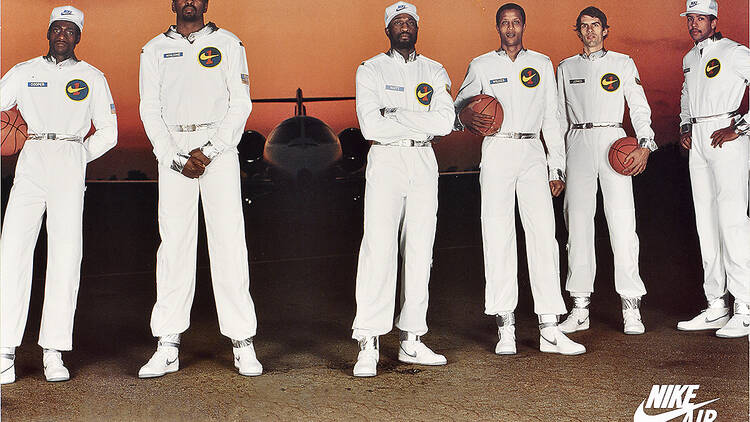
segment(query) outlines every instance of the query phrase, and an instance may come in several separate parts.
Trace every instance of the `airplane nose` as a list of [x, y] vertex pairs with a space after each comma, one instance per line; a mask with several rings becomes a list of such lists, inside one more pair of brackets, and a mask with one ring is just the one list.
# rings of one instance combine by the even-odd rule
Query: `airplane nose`
[[291, 140], [288, 145], [289, 147], [306, 148], [319, 146], [317, 142], [311, 138], [305, 137], [298, 137]]

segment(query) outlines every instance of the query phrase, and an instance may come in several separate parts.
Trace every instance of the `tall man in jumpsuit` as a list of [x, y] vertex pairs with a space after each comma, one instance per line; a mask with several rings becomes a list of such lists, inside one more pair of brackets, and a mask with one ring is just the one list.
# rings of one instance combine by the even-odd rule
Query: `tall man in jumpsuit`
[[[576, 32], [583, 44], [583, 52], [562, 61], [557, 71], [560, 125], [567, 134], [567, 189], [565, 197], [565, 213], [569, 232], [567, 289], [573, 298], [575, 305], [568, 317], [559, 327], [563, 332], [568, 333], [588, 329], [590, 322], [588, 308], [596, 271], [596, 258], [594, 244], [594, 217], [596, 209], [597, 177], [601, 186], [614, 256], [616, 290], [621, 297], [625, 334], [642, 334], [645, 330], [639, 310], [641, 298], [646, 292], [638, 267], [639, 241], [636, 232], [635, 212], [631, 177], [641, 173], [645, 169], [650, 152], [657, 149], [651, 127], [651, 112], [634, 62], [629, 56], [604, 49], [604, 41], [608, 33], [607, 17], [600, 9], [590, 6], [581, 11], [576, 22]], [[640, 147], [626, 157], [628, 176], [614, 172], [608, 160], [609, 147], [615, 140], [626, 136], [621, 124], [626, 100], [629, 106], [630, 116]]]
[[[72, 336], [82, 257], [82, 215], [84, 200], [86, 164], [102, 155], [116, 144], [117, 126], [114, 103], [105, 77], [99, 70], [76, 57], [74, 50], [80, 40], [84, 21], [84, 13], [70, 5], [52, 9], [47, 34], [49, 49], [47, 55], [18, 64], [5, 74], [0, 82], [0, 108], [4, 111], [16, 106], [27, 124], [29, 136], [18, 158], [14, 180], [0, 238], [0, 310], [1, 384], [15, 382], [14, 349], [21, 344], [28, 313], [32, 276], [33, 255], [43, 216], [47, 212], [48, 252], [45, 296], [38, 344], [43, 348], [44, 373], [47, 381], [66, 381], [70, 376], [62, 361], [60, 351], [72, 350]], [[84, 141], [84, 136], [90, 131], [92, 120], [96, 131]]]
[[254, 376], [263, 373], [255, 354], [253, 340], [256, 330], [256, 316], [249, 290], [249, 272], [240, 187], [239, 163], [236, 149], [251, 109], [247, 63], [244, 47], [236, 36], [212, 23], [204, 24], [204, 14], [207, 10], [209, 0], [172, 0], [172, 9], [177, 15], [177, 24], [147, 43], [141, 53], [140, 76], [140, 114], [159, 165], [159, 229], [162, 242], [157, 253], [157, 298], [151, 318], [151, 328], [154, 336], [159, 338], [156, 353], [139, 371], [140, 378], [156, 377], [179, 370], [178, 351], [180, 336], [188, 327], [196, 279], [196, 257], [199, 195], [203, 203], [210, 257], [211, 273], [221, 333], [232, 340], [235, 367], [241, 375]]
[[416, 53], [419, 16], [414, 5], [400, 1], [385, 9], [385, 32], [391, 43], [391, 49], [362, 63], [356, 72], [356, 110], [361, 129], [365, 138], [372, 141], [366, 171], [364, 234], [359, 255], [356, 283], [357, 312], [353, 325], [353, 338], [359, 342], [360, 352], [352, 374], [359, 377], [374, 376], [379, 358], [378, 337], [391, 331], [393, 325], [397, 271], [397, 254], [401, 243], [404, 264], [400, 313], [396, 319], [396, 327], [402, 332], [398, 359], [403, 362], [427, 365], [445, 365], [445, 356], [434, 353], [419, 338], [427, 332], [428, 289], [438, 203], [438, 167], [431, 143], [433, 137], [449, 134], [454, 120], [449, 76], [441, 64]]
[[[518, 301], [517, 256], [515, 232], [515, 200], [517, 195], [527, 243], [529, 271], [535, 311], [539, 319], [540, 351], [570, 355], [585, 353], [585, 347], [570, 340], [557, 328], [557, 316], [566, 312], [560, 289], [559, 256], [551, 194], [557, 197], [564, 188], [565, 152], [557, 114], [557, 94], [552, 64], [547, 56], [524, 48], [522, 41], [526, 16], [522, 7], [512, 2], [499, 7], [496, 16], [496, 25], [501, 44], [499, 49], [482, 55], [472, 60], [455, 102], [456, 111], [460, 112], [457, 127], [465, 126], [472, 131], [488, 127], [491, 121], [467, 107], [470, 98], [479, 94], [493, 95], [501, 104], [505, 114], [500, 132], [483, 139], [480, 179], [482, 207], [481, 212], [486, 285], [485, 296], [485, 313], [497, 317], [499, 340], [494, 351], [498, 354], [516, 354], [514, 312]], [[548, 157], [538, 136], [542, 129], [549, 152]]]
[[[686, 13], [687, 28], [695, 45], [683, 58], [684, 81], [681, 98], [681, 145], [690, 150], [689, 165], [696, 220], [704, 272], [704, 290], [709, 306], [690, 320], [679, 322], [676, 328], [687, 331], [717, 329], [716, 335], [724, 338], [746, 337], [750, 332], [750, 219], [747, 214], [748, 192], [748, 133], [750, 129], [750, 113], [740, 118], [738, 110], [750, 76], [750, 49], [722, 36], [717, 30], [718, 18], [718, 6], [715, 0], [688, 0]], [[734, 296], [734, 315], [730, 318], [728, 293]]]

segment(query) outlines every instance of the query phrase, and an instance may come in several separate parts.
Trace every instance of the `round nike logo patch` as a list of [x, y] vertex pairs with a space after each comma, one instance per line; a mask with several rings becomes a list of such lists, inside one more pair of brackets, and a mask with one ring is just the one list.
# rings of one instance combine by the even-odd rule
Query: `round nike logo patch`
[[619, 88], [620, 84], [620, 80], [618, 76], [612, 73], [607, 73], [601, 77], [600, 83], [603, 89], [608, 92], [614, 92]]
[[217, 48], [213, 47], [204, 47], [200, 52], [198, 56], [199, 63], [203, 66], [208, 68], [212, 68], [216, 66], [221, 62], [222, 58], [222, 54]]
[[721, 65], [718, 59], [715, 58], [708, 61], [705, 67], [705, 73], [708, 78], [712, 78], [718, 75], [721, 69]]
[[521, 81], [523, 85], [529, 88], [533, 88], [539, 85], [540, 81], [540, 74], [536, 69], [529, 67], [522, 69], [520, 76]]
[[66, 95], [72, 100], [77, 101], [81, 101], [88, 97], [89, 91], [89, 87], [85, 81], [78, 79], [74, 79], [67, 83], [65, 90]]
[[417, 87], [415, 91], [416, 98], [421, 104], [426, 105], [430, 105], [433, 94], [433, 88], [429, 84], [425, 83], [420, 83]]

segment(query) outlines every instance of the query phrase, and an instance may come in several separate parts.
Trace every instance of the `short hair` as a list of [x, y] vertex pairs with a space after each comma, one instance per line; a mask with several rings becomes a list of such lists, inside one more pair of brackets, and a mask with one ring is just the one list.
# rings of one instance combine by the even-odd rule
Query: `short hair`
[[576, 20], [575, 29], [574, 27], [575, 32], [580, 32], [581, 20], [584, 15], [599, 19], [604, 30], [610, 27], [607, 23], [607, 18], [603, 11], [594, 6], [589, 6], [582, 10], [579, 14]]
[[503, 12], [507, 10], [516, 10], [520, 13], [522, 25], [526, 25], [525, 24], [526, 17], [524, 9], [520, 5], [513, 3], [506, 3], [500, 7], [497, 11], [496, 16], [496, 25], [499, 25], [500, 19]]

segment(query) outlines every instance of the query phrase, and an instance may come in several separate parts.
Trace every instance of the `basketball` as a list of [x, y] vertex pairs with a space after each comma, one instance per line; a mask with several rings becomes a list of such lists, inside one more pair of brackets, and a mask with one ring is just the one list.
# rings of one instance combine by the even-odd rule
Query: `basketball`
[[[493, 123], [489, 129], [482, 131], [477, 128], [476, 130], [485, 136], [490, 136], [498, 132], [502, 125], [504, 114], [502, 106], [494, 97], [485, 94], [481, 94], [470, 98], [467, 104], [470, 104], [478, 100], [477, 104], [472, 104], [471, 108], [474, 112], [483, 114], [493, 118]], [[464, 115], [464, 111], [469, 107], [464, 107], [459, 116], [462, 122], [467, 121], [468, 117]]]
[[17, 153], [23, 146], [27, 138], [27, 125], [16, 108], [6, 111], [2, 111], [0, 118], [0, 134], [2, 141], [0, 145], [0, 155], [5, 156], [9, 156]]
[[639, 148], [638, 141], [633, 137], [624, 137], [617, 140], [611, 145], [608, 156], [612, 168], [618, 173], [625, 175], [625, 168], [633, 162], [625, 162], [627, 156], [633, 151]]

